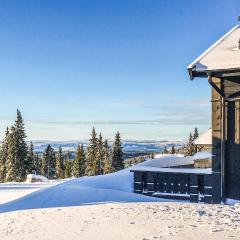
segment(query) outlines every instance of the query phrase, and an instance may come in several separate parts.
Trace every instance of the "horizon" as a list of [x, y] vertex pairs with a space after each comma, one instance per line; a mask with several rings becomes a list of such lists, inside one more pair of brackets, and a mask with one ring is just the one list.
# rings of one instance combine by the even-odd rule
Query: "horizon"
[[[122, 139], [128, 139], [156, 141], [183, 141], [196, 126], [201, 133], [211, 127], [211, 116], [210, 87], [206, 79], [190, 81], [186, 67], [216, 41], [236, 25], [240, 7], [239, 1], [212, 1], [190, 2], [186, 0], [173, 2], [157, 1], [145, 1], [131, 2], [124, 0], [120, 2], [112, 1], [45, 1], [14, 1], [0, 1], [1, 29], [1, 77], [0, 102], [1, 111], [0, 118], [0, 137], [2, 141], [6, 127], [14, 123], [17, 107], [22, 112], [28, 140], [39, 141], [80, 141], [88, 139], [93, 126], [106, 138], [113, 139], [116, 132], [120, 131]], [[226, 9], [219, 14], [220, 9]]]

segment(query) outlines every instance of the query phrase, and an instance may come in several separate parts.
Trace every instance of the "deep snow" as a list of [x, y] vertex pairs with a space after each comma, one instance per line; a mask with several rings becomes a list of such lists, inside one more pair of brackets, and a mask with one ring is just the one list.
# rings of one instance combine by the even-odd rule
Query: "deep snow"
[[[158, 155], [156, 159], [152, 159], [112, 174], [97, 176], [85, 177], [69, 180], [62, 183], [56, 181], [53, 186], [49, 185], [46, 187], [15, 200], [5, 203], [0, 205], [0, 212], [7, 212], [27, 209], [48, 208], [59, 207], [74, 206], [96, 204], [114, 202], [154, 202], [165, 201], [161, 199], [146, 196], [133, 193], [133, 173], [129, 171], [136, 168], [150, 168], [174, 166], [181, 164], [188, 164], [193, 162], [192, 157], [184, 157], [181, 155]], [[205, 158], [207, 154], [199, 154], [199, 159], [204, 155]], [[1, 188], [4, 184], [0, 185], [0, 194], [1, 192]]]

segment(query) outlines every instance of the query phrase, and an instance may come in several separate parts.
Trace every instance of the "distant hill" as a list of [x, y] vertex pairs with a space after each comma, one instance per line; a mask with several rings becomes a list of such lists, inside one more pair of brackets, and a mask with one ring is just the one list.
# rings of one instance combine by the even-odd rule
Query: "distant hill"
[[[145, 153], [162, 152], [165, 146], [168, 148], [173, 147], [171, 146], [179, 147], [183, 145], [183, 142], [179, 141], [153, 141], [145, 140], [147, 141], [129, 140], [123, 140], [123, 149], [124, 153], [130, 154], [141, 153]], [[49, 143], [55, 150], [59, 150], [58, 149], [60, 145], [64, 151], [71, 151], [75, 152], [78, 145], [79, 144], [83, 144], [85, 148], [89, 145], [87, 140], [83, 141], [48, 141], [43, 140], [39, 141], [33, 141], [34, 146], [34, 150], [37, 152], [43, 152], [46, 148]], [[111, 140], [109, 143], [112, 144]]]

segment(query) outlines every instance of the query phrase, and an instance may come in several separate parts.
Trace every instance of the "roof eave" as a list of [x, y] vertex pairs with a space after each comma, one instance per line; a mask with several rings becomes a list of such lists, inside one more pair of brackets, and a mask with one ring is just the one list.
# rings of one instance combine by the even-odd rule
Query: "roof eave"
[[189, 68], [187, 69], [189, 74], [190, 80], [194, 80], [194, 78], [199, 77], [205, 78], [208, 77], [208, 72], [210, 71], [198, 71], [194, 70], [195, 66], [194, 68]]
[[224, 78], [222, 77], [227, 77], [240, 76], [240, 66], [239, 68], [223, 69], [205, 70], [194, 70], [197, 68], [193, 67], [195, 68], [188, 68], [188, 72], [190, 77], [190, 80], [194, 80], [194, 78], [199, 77], [203, 78], [207, 78], [208, 76], [217, 77]]

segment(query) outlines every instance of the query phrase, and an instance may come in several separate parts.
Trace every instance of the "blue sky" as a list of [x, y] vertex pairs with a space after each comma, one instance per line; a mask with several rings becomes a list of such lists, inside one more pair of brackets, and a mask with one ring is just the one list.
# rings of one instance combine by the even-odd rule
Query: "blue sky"
[[190, 81], [187, 73], [186, 66], [220, 37], [237, 24], [237, 17], [240, 12], [240, 0], [225, 1], [221, 0], [203, 1], [177, 0], [173, 1], [161, 0], [67, 0], [35, 1], [1, 0], [0, 5], [0, 110], [0, 136], [2, 137], [7, 125], [11, 125], [15, 119], [17, 107], [22, 111], [26, 125], [28, 139], [74, 140], [79, 139], [87, 139], [93, 124], [105, 137], [112, 138], [118, 129], [124, 139], [182, 140], [186, 138], [190, 130], [196, 126], [202, 131], [210, 127], [210, 89], [205, 78]]

